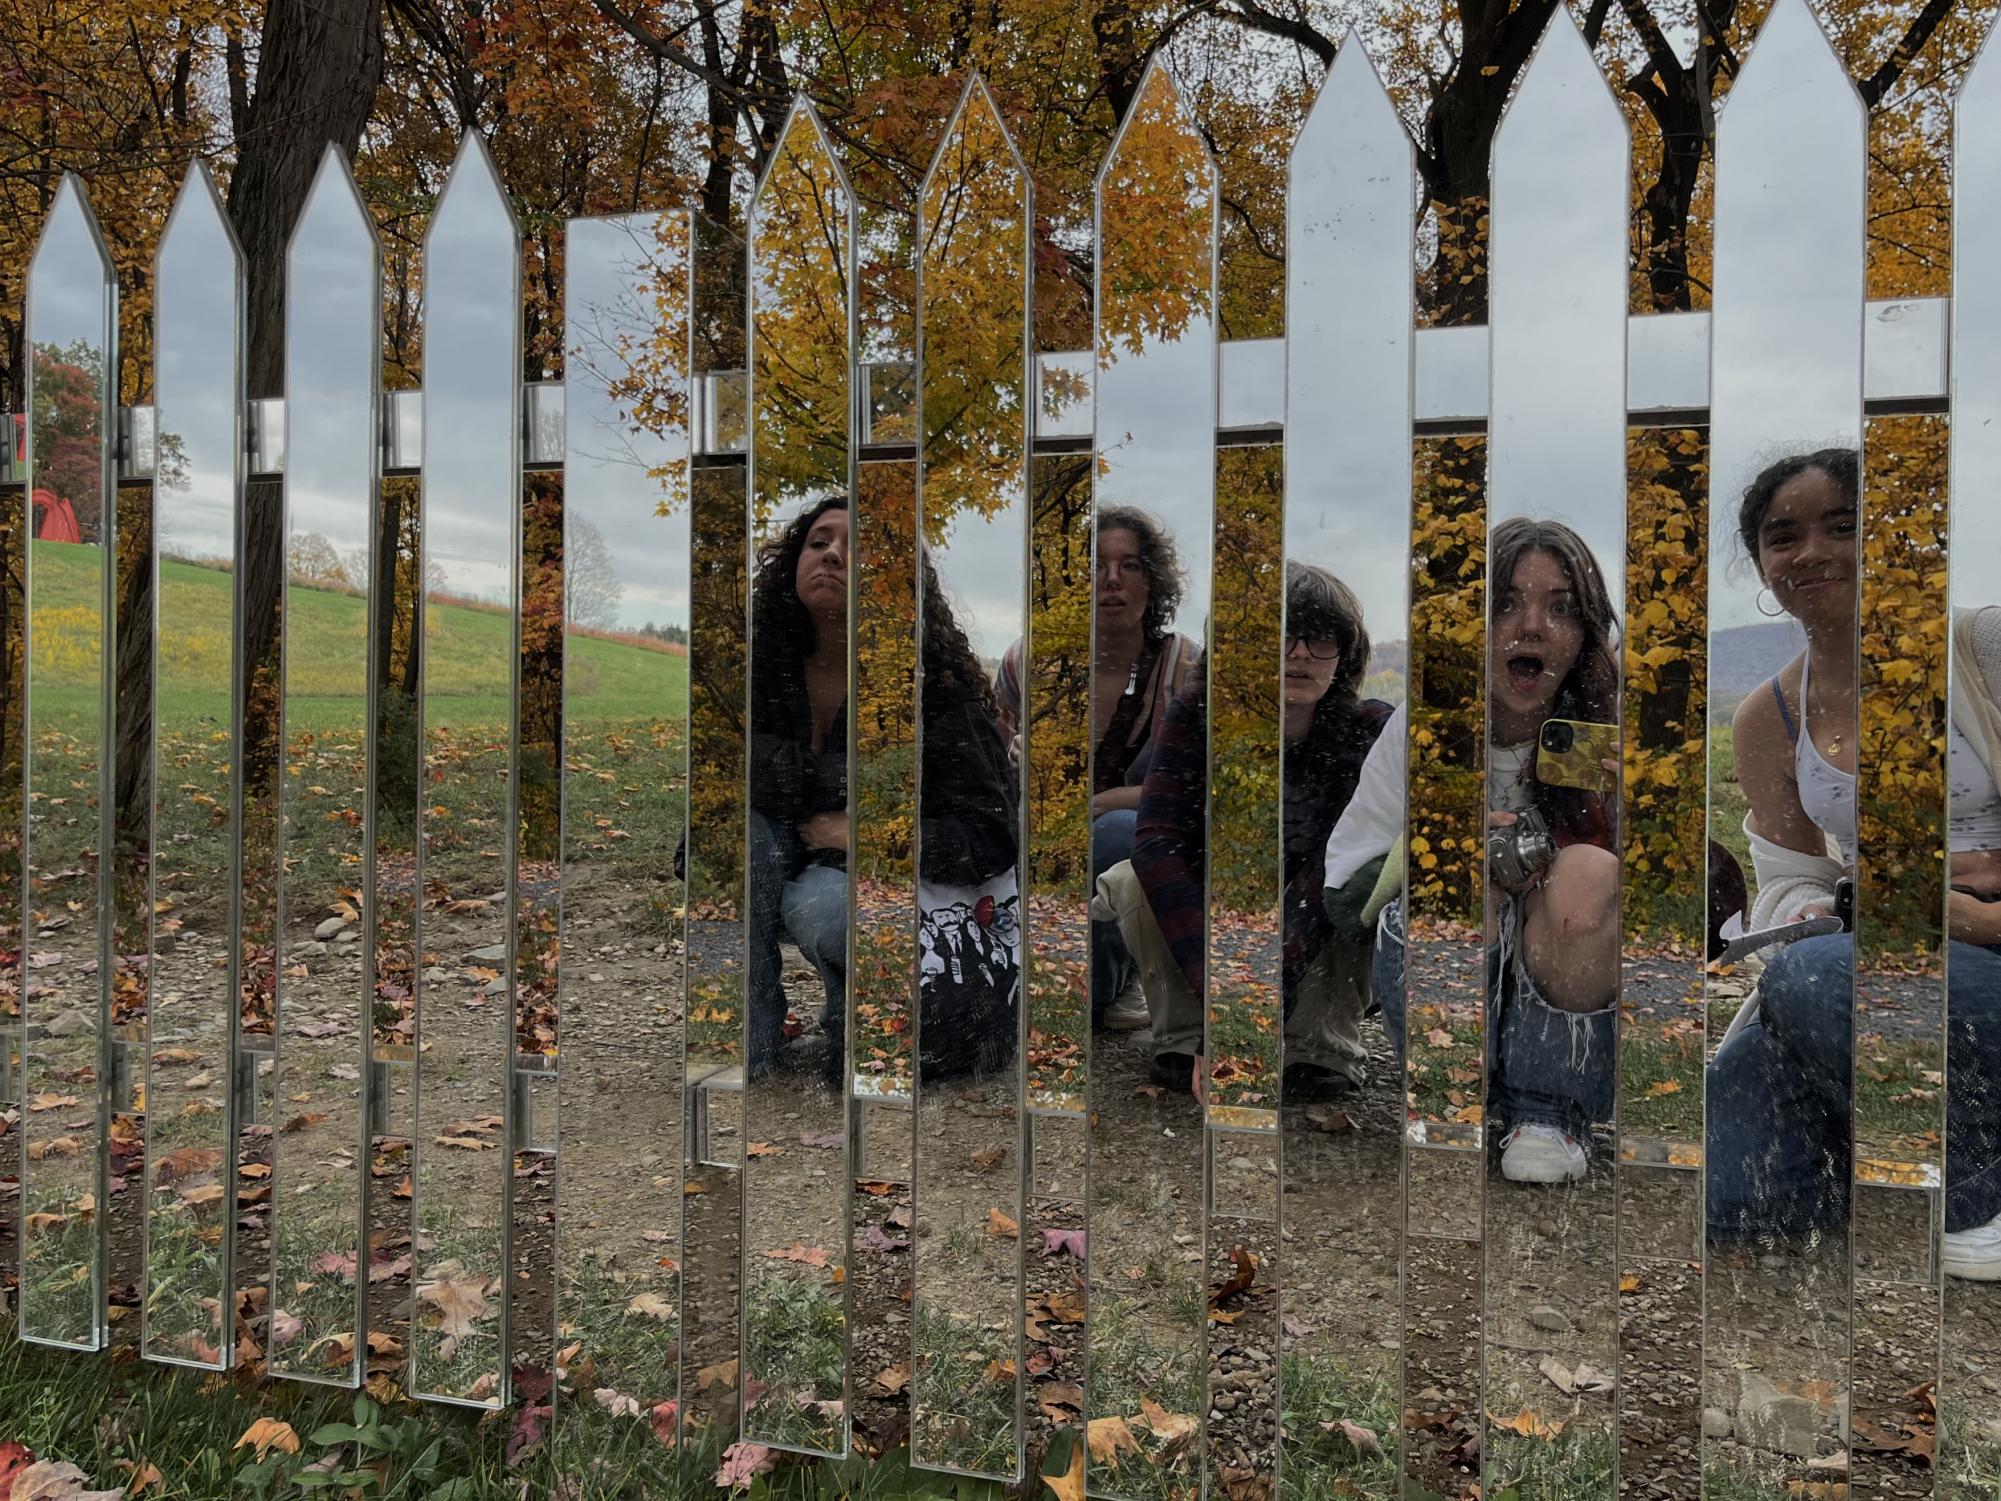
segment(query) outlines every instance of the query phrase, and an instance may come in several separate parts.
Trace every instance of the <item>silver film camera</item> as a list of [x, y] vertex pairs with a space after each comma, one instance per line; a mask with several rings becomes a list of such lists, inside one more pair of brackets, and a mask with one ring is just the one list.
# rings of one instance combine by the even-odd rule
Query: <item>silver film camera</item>
[[1501, 889], [1511, 893], [1523, 892], [1552, 864], [1556, 856], [1556, 846], [1547, 824], [1538, 810], [1531, 808], [1520, 813], [1512, 824], [1490, 829], [1487, 836], [1487, 854], [1490, 877]]

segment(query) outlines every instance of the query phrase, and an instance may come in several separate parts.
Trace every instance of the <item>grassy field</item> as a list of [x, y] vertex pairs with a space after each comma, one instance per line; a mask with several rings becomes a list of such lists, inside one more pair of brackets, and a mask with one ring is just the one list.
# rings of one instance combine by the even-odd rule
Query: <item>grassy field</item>
[[[286, 636], [288, 673], [295, 691], [287, 707], [289, 728], [309, 731], [346, 720], [339, 710], [358, 655], [366, 649], [366, 600], [335, 589], [294, 587]], [[570, 713], [603, 720], [684, 716], [687, 705], [686, 656], [623, 639], [579, 637], [569, 643]], [[486, 666], [510, 637], [511, 621], [498, 610], [444, 603], [427, 611], [425, 678], [427, 694], [465, 699], [452, 707], [460, 723], [506, 721], [509, 694], [492, 683]], [[201, 631], [177, 635], [163, 643], [163, 653], [179, 673], [198, 681], [227, 684], [231, 667], [231, 573], [213, 568], [163, 560], [160, 571], [162, 617], [209, 622]], [[36, 619], [62, 624], [61, 634], [44, 629], [36, 643], [37, 665], [77, 666], [93, 648], [97, 614], [98, 549], [37, 541], [33, 561]], [[38, 698], [37, 711], [63, 718], [93, 703], [91, 687], [45, 690]], [[200, 699], [184, 703], [167, 698], [159, 706], [164, 717], [201, 710]]]

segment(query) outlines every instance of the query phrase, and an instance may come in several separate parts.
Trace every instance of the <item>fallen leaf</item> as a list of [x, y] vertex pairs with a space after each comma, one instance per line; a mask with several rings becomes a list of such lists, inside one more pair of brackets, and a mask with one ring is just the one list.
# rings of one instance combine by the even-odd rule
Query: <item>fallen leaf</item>
[[1042, 1477], [1057, 1501], [1085, 1501], [1085, 1445], [1073, 1444], [1068, 1467], [1062, 1475], [1046, 1475]]
[[1646, 1096], [1655, 1097], [1667, 1096], [1678, 1093], [1683, 1089], [1680, 1080], [1669, 1079], [1656, 1082], [1648, 1087], [1645, 1092]]
[[632, 1298], [626, 1305], [626, 1313], [647, 1316], [665, 1322], [677, 1318], [676, 1306], [656, 1292], [645, 1291]]
[[908, 1386], [911, 1376], [911, 1367], [907, 1362], [885, 1367], [872, 1378], [871, 1395], [879, 1397], [888, 1397], [904, 1392]]
[[139, 1460], [120, 1459], [114, 1463], [128, 1475], [124, 1494], [129, 1498], [137, 1498], [151, 1488], [164, 1485], [164, 1477], [157, 1467], [142, 1456]]
[[498, 1143], [474, 1137], [440, 1135], [433, 1138], [436, 1144], [461, 1150], [478, 1151], [497, 1149]]
[[0, 1441], [0, 1498], [10, 1495], [13, 1477], [36, 1462], [32, 1451], [17, 1440]]
[[1372, 1429], [1344, 1418], [1317, 1424], [1322, 1431], [1341, 1433], [1359, 1456], [1367, 1458], [1381, 1457], [1384, 1451], [1378, 1436]]
[[1012, 1239], [1017, 1238], [1019, 1234], [1018, 1223], [1004, 1214], [997, 1208], [990, 1208], [987, 1217], [987, 1233], [997, 1238]]
[[722, 1454], [722, 1462], [714, 1478], [717, 1486], [732, 1490], [747, 1489], [756, 1476], [769, 1472], [776, 1465], [776, 1453], [768, 1447], [740, 1441], [731, 1444]]
[[592, 1396], [597, 1405], [606, 1409], [616, 1417], [635, 1417], [641, 1415], [643, 1409], [637, 1400], [612, 1388], [600, 1388], [593, 1389]]
[[1122, 1453], [1138, 1451], [1139, 1446], [1125, 1419], [1117, 1415], [1091, 1419], [1086, 1427], [1086, 1439], [1090, 1454], [1096, 1460], [1117, 1467], [1118, 1458]]
[[698, 1393], [705, 1393], [713, 1387], [728, 1390], [736, 1388], [739, 1371], [739, 1359], [733, 1358], [727, 1361], [699, 1368], [696, 1373]]
[[1210, 1300], [1212, 1307], [1244, 1293], [1251, 1287], [1255, 1279], [1257, 1262], [1250, 1252], [1241, 1244], [1232, 1248], [1231, 1256], [1233, 1268], [1232, 1275], [1224, 1282], [1211, 1287]]
[[181, 1047], [166, 1047], [153, 1050], [150, 1056], [152, 1064], [160, 1066], [191, 1065], [202, 1061], [204, 1056], [200, 1051]]
[[1170, 1413], [1151, 1399], [1142, 1397], [1140, 1404], [1142, 1415], [1146, 1424], [1156, 1437], [1172, 1442], [1192, 1436], [1198, 1427], [1196, 1416]]
[[796, 1241], [791, 1247], [777, 1250], [767, 1250], [763, 1253], [769, 1258], [799, 1263], [819, 1268], [825, 1268], [832, 1259], [832, 1252], [826, 1248], [810, 1247]]
[[286, 1454], [298, 1454], [300, 1447], [299, 1437], [287, 1422], [264, 1416], [252, 1423], [232, 1448], [254, 1446], [256, 1459], [262, 1460], [271, 1449], [275, 1448]]
[[1637, 1274], [1629, 1273], [1621, 1275], [1619, 1282], [1619, 1291], [1623, 1294], [1636, 1292], [1642, 1287], [1642, 1280]]
[[982, 1172], [990, 1171], [1002, 1161], [1005, 1155], [1005, 1148], [994, 1148], [970, 1153], [970, 1162], [973, 1167]]
[[1497, 1427], [1524, 1437], [1552, 1439], [1562, 1431], [1565, 1425], [1562, 1420], [1546, 1419], [1525, 1407], [1511, 1417], [1504, 1418], [1489, 1411], [1488, 1420]]
[[94, 1490], [88, 1488], [88, 1477], [80, 1468], [67, 1462], [44, 1460], [29, 1464], [15, 1475], [9, 1495], [11, 1501], [118, 1501], [126, 1494], [122, 1489]]
[[489, 1279], [483, 1275], [467, 1271], [458, 1259], [449, 1259], [438, 1264], [430, 1278], [418, 1283], [416, 1291], [419, 1303], [436, 1310], [437, 1322], [435, 1326], [442, 1338], [460, 1339], [478, 1333], [478, 1320], [486, 1316]]
[[785, 1149], [768, 1142], [754, 1141], [746, 1143], [745, 1152], [748, 1157], [757, 1158], [773, 1157], [785, 1154]]

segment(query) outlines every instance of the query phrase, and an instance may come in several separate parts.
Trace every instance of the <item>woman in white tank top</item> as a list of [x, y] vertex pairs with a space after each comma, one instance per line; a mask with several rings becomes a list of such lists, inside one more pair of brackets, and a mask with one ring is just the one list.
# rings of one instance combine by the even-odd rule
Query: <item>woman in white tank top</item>
[[[1739, 536], [1779, 609], [1800, 624], [1806, 650], [1741, 704], [1734, 721], [1735, 768], [1751, 808], [1745, 822], [1758, 878], [1748, 926], [1761, 929], [1834, 910], [1836, 881], [1853, 873], [1857, 850], [1856, 779], [1859, 459], [1854, 450], [1831, 449], [1775, 463], [1752, 483], [1739, 510]], [[1770, 960], [1760, 978], [1756, 1015], [1721, 1048], [1710, 1066], [1706, 1171], [1710, 1229], [1717, 1235], [1796, 1234], [1846, 1221], [1850, 1175], [1854, 949], [1852, 934], [1842, 933], [1792, 943]], [[2001, 712], [1984, 718], [1961, 706], [2001, 697], [2001, 610], [1995, 610], [1988, 672], [1971, 671], [1974, 616], [1956, 624], [1955, 728], [1953, 755], [1951, 943], [1948, 959], [1949, 1057], [1945, 1270], [1956, 1277], [2001, 1281], [2001, 903], [1980, 901], [1981, 887], [2001, 891], [2001, 796], [1994, 793], [1994, 766], [2001, 757]]]

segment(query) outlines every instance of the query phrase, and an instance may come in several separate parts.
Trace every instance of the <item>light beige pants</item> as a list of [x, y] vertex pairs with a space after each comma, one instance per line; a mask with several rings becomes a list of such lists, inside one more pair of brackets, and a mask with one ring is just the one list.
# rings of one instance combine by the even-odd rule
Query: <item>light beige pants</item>
[[[1090, 912], [1095, 921], [1116, 921], [1138, 971], [1150, 1014], [1154, 1054], [1202, 1052], [1204, 1033], [1202, 1003], [1187, 982], [1162, 935], [1130, 860], [1114, 865], [1098, 878]], [[1314, 1064], [1362, 1084], [1367, 1054], [1359, 1026], [1367, 1004], [1371, 949], [1366, 945], [1327, 944], [1314, 959], [1300, 981], [1297, 998], [1284, 1028], [1284, 1064]]]

